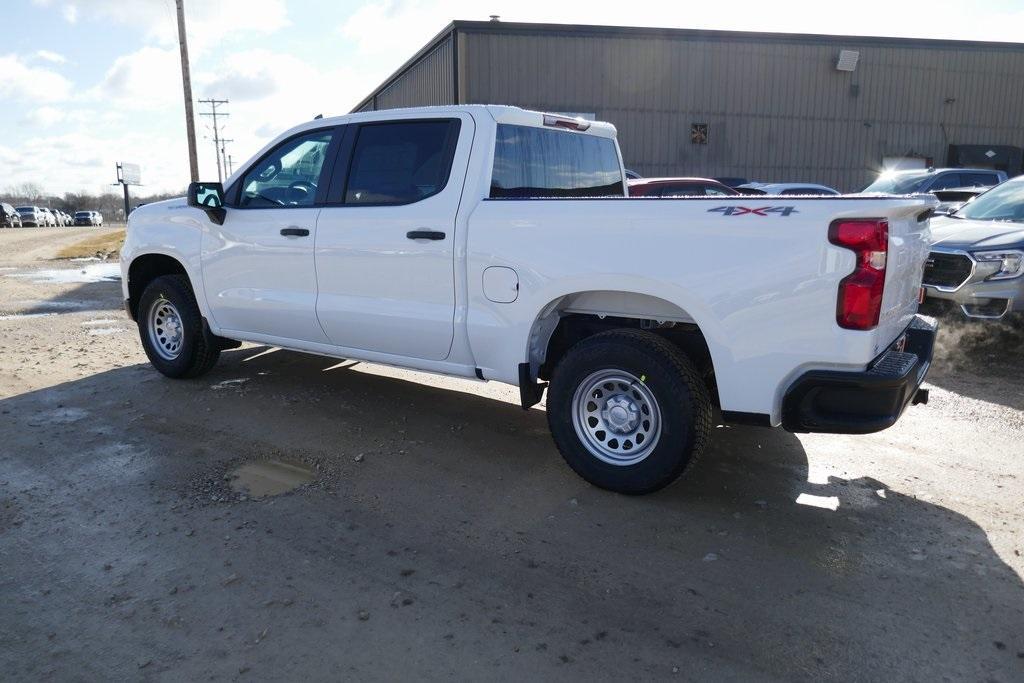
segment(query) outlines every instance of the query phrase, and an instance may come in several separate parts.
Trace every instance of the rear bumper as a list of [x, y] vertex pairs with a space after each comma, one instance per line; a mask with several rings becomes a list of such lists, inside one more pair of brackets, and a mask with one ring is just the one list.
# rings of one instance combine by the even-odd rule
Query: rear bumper
[[800, 375], [783, 398], [783, 427], [790, 432], [814, 432], [860, 434], [880, 431], [894, 425], [908, 405], [927, 402], [927, 391], [919, 389], [930, 366], [938, 326], [934, 320], [917, 314], [906, 332], [906, 344], [902, 350], [896, 349], [896, 342], [868, 366], [864, 372], [851, 372], [816, 370]]

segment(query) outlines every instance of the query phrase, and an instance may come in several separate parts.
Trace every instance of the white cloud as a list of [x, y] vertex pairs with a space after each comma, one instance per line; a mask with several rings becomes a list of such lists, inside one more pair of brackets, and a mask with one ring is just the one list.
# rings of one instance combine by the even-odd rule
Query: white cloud
[[[379, 74], [352, 67], [325, 69], [291, 55], [264, 49], [253, 49], [231, 54], [211, 68], [193, 74], [194, 90], [200, 98], [214, 97], [231, 101], [222, 108], [231, 114], [223, 122], [222, 134], [233, 141], [228, 147], [236, 162], [243, 161], [261, 148], [271, 139], [287, 129], [320, 113], [328, 116], [346, 113], [357, 98], [375, 84]], [[197, 117], [197, 135], [204, 140], [200, 142], [201, 157], [208, 152], [208, 161], [213, 162], [211, 121], [205, 117]], [[206, 111], [206, 106], [200, 106], [196, 111]]]
[[44, 49], [40, 49], [35, 52], [34, 55], [37, 59], [54, 64], [63, 64], [67, 62], [67, 58], [62, 54], [52, 51]]
[[154, 47], [144, 47], [134, 52], [117, 58], [105, 74], [101, 84], [90, 92], [90, 97], [134, 110], [157, 110], [182, 101], [181, 88], [180, 56], [176, 49], [165, 49]]
[[41, 106], [30, 111], [24, 122], [25, 124], [46, 127], [52, 126], [65, 120], [66, 116], [65, 112], [61, 109], [51, 106]]
[[[186, 4], [186, 21], [190, 51], [196, 56], [221, 43], [242, 41], [246, 36], [271, 34], [290, 24], [285, 0], [194, 0]], [[142, 35], [145, 43], [176, 48], [178, 39], [175, 7], [173, 0], [77, 0], [59, 6], [63, 18], [73, 23], [78, 20], [91, 19], [106, 23], [115, 23], [134, 28]], [[53, 0], [34, 0], [35, 4], [46, 7], [59, 7]]]
[[31, 103], [46, 102], [58, 102], [66, 99], [71, 90], [72, 85], [70, 81], [61, 75], [47, 68], [28, 65], [15, 54], [0, 56], [0, 74], [4, 74], [0, 81], [0, 96], [15, 102], [23, 101]]

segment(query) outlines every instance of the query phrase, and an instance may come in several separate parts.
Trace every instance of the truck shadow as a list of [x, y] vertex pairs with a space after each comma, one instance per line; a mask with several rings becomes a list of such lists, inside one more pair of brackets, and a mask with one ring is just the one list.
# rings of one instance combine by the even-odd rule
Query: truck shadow
[[[335, 638], [347, 617], [332, 607], [356, 576], [364, 593], [395, 600], [394, 568], [386, 564], [392, 548], [413, 549], [417, 566], [402, 588], [432, 608], [411, 620], [388, 622], [389, 634], [366, 630], [381, 642], [417, 640], [448, 647], [453, 622], [476, 632], [448, 657], [487, 656], [534, 673], [573, 663], [596, 677], [665, 676], [674, 663], [713, 676], [864, 679], [1019, 679], [1023, 657], [1024, 584], [993, 548], [984, 530], [966, 516], [866, 477], [809, 483], [808, 455], [798, 437], [776, 430], [716, 427], [711, 449], [685, 480], [655, 495], [631, 498], [593, 489], [568, 471], [551, 443], [543, 410], [522, 411], [500, 396], [437, 388], [420, 375], [413, 383], [310, 356], [251, 348], [226, 353], [214, 372], [198, 381], [163, 380], [146, 365], [130, 365], [0, 401], [1, 496], [22, 522], [0, 516], [0, 538], [12, 551], [9, 581], [0, 586], [4, 603], [41, 582], [99, 590], [78, 566], [123, 546], [128, 532], [160, 523], [167, 512], [151, 496], [174, 499], [187, 517], [173, 523], [200, 531], [187, 548], [164, 538], [132, 536], [132, 555], [145, 560], [147, 574], [117, 590], [167, 605], [187, 624], [246, 621], [248, 606], [212, 599], [224, 586], [199, 582], [187, 596], [172, 598], [148, 576], [187, 570], [194, 576], [223, 576], [225, 561], [242, 577], [258, 573], [263, 584], [298, 586], [307, 619], [277, 630], [278, 645], [247, 653], [245, 662], [270, 677], [282, 669], [274, 653], [289, 652], [289, 676], [322, 674], [346, 663], [370, 636], [353, 633], [347, 648]], [[263, 453], [314, 455], [334, 479], [329, 488], [243, 505], [248, 526], [273, 528], [250, 542], [241, 531], [203, 532], [232, 506], [221, 502], [212, 520], [191, 482], [219, 477], [227, 464]], [[164, 627], [142, 611], [129, 623], [83, 603], [77, 614], [83, 633], [103, 633], [117, 645], [62, 658], [58, 666], [114, 671], [140, 659], [123, 649]], [[9, 652], [14, 672], [41, 672], [46, 632], [63, 618], [65, 600], [19, 608], [0, 617], [0, 631], [25, 633], [26, 648]], [[200, 656], [187, 674], [220, 670]], [[238, 536], [229, 555], [218, 539], [222, 532]], [[314, 579], [296, 570], [305, 559], [319, 569]], [[117, 500], [116, 511], [97, 510], [96, 499]]]

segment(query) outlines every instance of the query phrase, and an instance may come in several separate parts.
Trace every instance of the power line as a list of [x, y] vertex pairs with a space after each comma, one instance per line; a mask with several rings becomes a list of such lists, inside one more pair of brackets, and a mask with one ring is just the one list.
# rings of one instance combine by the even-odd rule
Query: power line
[[215, 155], [217, 163], [218, 177], [218, 182], [223, 182], [222, 164], [221, 160], [222, 148], [220, 141], [220, 134], [218, 124], [218, 117], [226, 117], [231, 114], [217, 111], [218, 106], [228, 104], [229, 100], [219, 100], [214, 98], [197, 100], [201, 104], [205, 104], [209, 105], [211, 110], [208, 112], [200, 112], [200, 116], [207, 116], [212, 117], [213, 132], [214, 136]]

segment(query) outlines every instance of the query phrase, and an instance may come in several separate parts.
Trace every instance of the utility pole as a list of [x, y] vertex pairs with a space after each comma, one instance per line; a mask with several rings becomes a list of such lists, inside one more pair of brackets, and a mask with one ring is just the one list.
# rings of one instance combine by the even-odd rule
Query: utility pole
[[233, 172], [233, 156], [229, 154], [228, 157], [229, 177]]
[[199, 178], [194, 119], [192, 91], [191, 86], [189, 60], [185, 24], [183, 0], [176, 0], [178, 34], [179, 40], [185, 110], [187, 139], [188, 145], [191, 181], [198, 182]]
[[218, 112], [217, 107], [223, 104], [228, 104], [230, 100], [220, 100], [212, 98], [208, 99], [200, 99], [198, 103], [210, 105], [211, 112], [201, 112], [200, 116], [208, 116], [212, 117], [213, 126], [214, 142], [218, 173], [218, 181], [223, 182], [221, 155], [221, 149], [218, 124], [218, 116], [223, 117], [230, 116], [226, 113]]
[[220, 150], [225, 175], [225, 179], [230, 176], [232, 171], [230, 170], [228, 161], [229, 157], [226, 152], [226, 143], [233, 142], [235, 141], [232, 139], [227, 139], [222, 137], [220, 140], [221, 145]]

